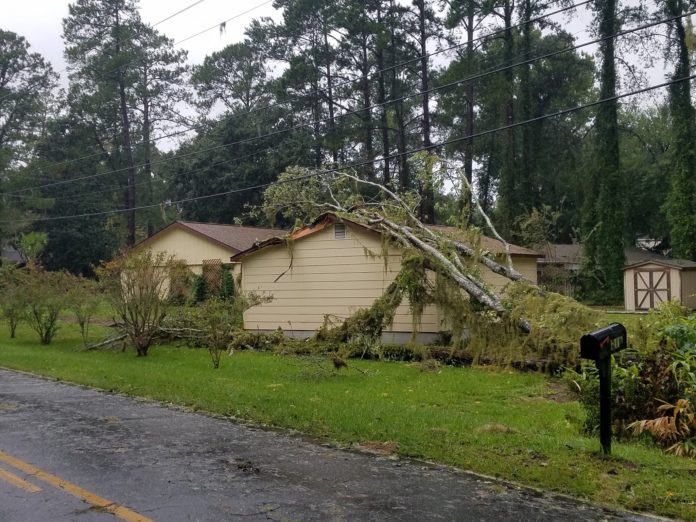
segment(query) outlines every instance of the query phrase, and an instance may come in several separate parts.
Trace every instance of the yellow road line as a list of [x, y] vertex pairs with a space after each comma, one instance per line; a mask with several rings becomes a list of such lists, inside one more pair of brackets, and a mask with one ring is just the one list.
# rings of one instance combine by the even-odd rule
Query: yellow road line
[[13, 485], [30, 493], [36, 493], [42, 491], [40, 487], [28, 482], [20, 477], [14, 474], [9, 472], [2, 468], [0, 468], [0, 478]]
[[111, 501], [99, 496], [30, 464], [8, 454], [0, 450], [0, 461], [1, 461], [48, 484], [64, 491], [88, 503], [97, 508], [110, 513], [128, 522], [154, 522], [153, 520]]

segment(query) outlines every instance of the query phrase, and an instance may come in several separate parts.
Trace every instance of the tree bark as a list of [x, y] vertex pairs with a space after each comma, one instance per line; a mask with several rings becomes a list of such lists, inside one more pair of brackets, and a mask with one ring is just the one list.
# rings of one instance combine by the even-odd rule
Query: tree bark
[[[135, 186], [135, 177], [136, 177], [131, 138], [130, 125], [125, 87], [124, 71], [120, 65], [117, 74], [117, 80], [119, 95], [123, 143], [127, 161], [127, 185], [126, 196], [127, 222], [127, 243], [130, 247], [135, 244], [136, 234], [136, 224], [135, 203], [136, 199]], [[120, 15], [117, 6], [115, 15], [116, 17], [115, 34], [117, 59], [121, 59], [121, 55]]]
[[[429, 61], [427, 53], [427, 42], [428, 38], [427, 27], [425, 0], [413, 0], [418, 10], [418, 22], [420, 62], [421, 87], [422, 97], [422, 136], [423, 146], [426, 151], [430, 151], [432, 146], [431, 137], [431, 123], [429, 101], [430, 99], [428, 91], [429, 87]], [[422, 192], [421, 213], [421, 220], [427, 223], [434, 223], [435, 215], [435, 199], [431, 168], [426, 166], [429, 170], [427, 173]]]

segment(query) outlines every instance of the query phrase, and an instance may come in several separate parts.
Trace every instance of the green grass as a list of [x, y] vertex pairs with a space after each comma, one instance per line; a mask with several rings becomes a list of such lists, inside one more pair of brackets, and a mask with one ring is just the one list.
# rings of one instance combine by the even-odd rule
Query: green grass
[[[0, 366], [28, 371], [58, 379], [179, 404], [224, 415], [231, 415], [263, 424], [294, 429], [342, 445], [380, 441], [395, 443], [399, 455], [424, 458], [609, 505], [696, 520], [696, 462], [667, 455], [650, 445], [638, 443], [615, 443], [613, 459], [603, 459], [598, 453], [598, 440], [581, 435], [582, 411], [577, 402], [556, 400], [561, 385], [541, 375], [486, 368], [443, 368], [438, 372], [423, 372], [417, 366], [404, 363], [349, 361], [366, 374], [348, 368], [337, 375], [319, 369], [315, 360], [264, 353], [242, 352], [223, 358], [221, 370], [213, 370], [206, 351], [167, 346], [154, 347], [149, 357], [137, 359], [132, 352], [109, 351], [81, 352], [78, 328], [63, 324], [55, 343], [48, 347], [38, 345], [35, 335], [22, 324], [16, 340], [9, 340], [5, 326], [0, 324]], [[95, 335], [106, 334], [108, 329], [95, 326]]]

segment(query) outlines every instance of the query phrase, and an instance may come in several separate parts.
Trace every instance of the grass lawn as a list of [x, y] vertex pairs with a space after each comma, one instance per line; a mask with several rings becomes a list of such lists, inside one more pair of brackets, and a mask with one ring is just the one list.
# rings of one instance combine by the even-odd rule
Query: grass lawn
[[[399, 455], [423, 458], [610, 505], [696, 520], [696, 462], [666, 455], [654, 447], [635, 442], [614, 444], [614, 457], [606, 460], [598, 454], [599, 440], [581, 435], [582, 410], [577, 402], [565, 400], [562, 385], [543, 376], [489, 368], [443, 368], [438, 372], [425, 372], [407, 363], [356, 361], [348, 362], [366, 373], [346, 368], [336, 375], [319, 369], [316, 360], [262, 353], [242, 352], [223, 358], [220, 370], [213, 370], [206, 351], [168, 346], [153, 347], [149, 357], [137, 359], [132, 352], [109, 351], [81, 352], [77, 326], [63, 323], [53, 346], [38, 346], [35, 335], [22, 324], [16, 340], [9, 340], [6, 327], [0, 323], [0, 366], [24, 370], [50, 377], [164, 401], [280, 427], [291, 428], [342, 445], [392, 443]], [[108, 329], [94, 326], [94, 336], [105, 334]]]

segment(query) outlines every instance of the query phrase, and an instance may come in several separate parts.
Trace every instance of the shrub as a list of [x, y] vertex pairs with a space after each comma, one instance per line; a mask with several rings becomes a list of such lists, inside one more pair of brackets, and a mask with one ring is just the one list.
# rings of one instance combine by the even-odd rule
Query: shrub
[[177, 305], [182, 305], [188, 302], [192, 293], [191, 289], [193, 274], [184, 261], [180, 260], [172, 260], [169, 270], [169, 293], [168, 298], [171, 303]]
[[86, 279], [78, 279], [70, 290], [68, 296], [68, 305], [70, 309], [74, 314], [80, 328], [81, 338], [86, 346], [88, 342], [90, 322], [100, 302], [97, 285], [94, 281]]
[[105, 289], [107, 297], [113, 308], [120, 326], [128, 339], [135, 347], [137, 356], [147, 356], [150, 346], [154, 343], [167, 312], [167, 286], [171, 267], [175, 262], [173, 258], [162, 252], [155, 255], [148, 251], [144, 253], [121, 257], [101, 267], [98, 272]]
[[[685, 317], [683, 308], [670, 302], [660, 310], [649, 315], [643, 323], [639, 342], [648, 341], [647, 345], [640, 344], [640, 349], [633, 347], [616, 355], [612, 360], [612, 407], [614, 427], [616, 435], [625, 435], [629, 425], [635, 431], [636, 422], [664, 417], [665, 404], [676, 405], [680, 399], [693, 397], [696, 392], [696, 351], [693, 346], [696, 339], [696, 321], [693, 317]], [[599, 421], [599, 407], [598, 403], [599, 387], [597, 371], [591, 363], [584, 363], [579, 372], [567, 370], [565, 377], [577, 393], [586, 413], [585, 429], [590, 432], [596, 431]]]
[[203, 346], [208, 350], [214, 369], [219, 368], [221, 355], [231, 348], [231, 344], [236, 330], [235, 325], [235, 310], [231, 304], [217, 298], [212, 298], [207, 301], [199, 308], [194, 311], [193, 328], [197, 330], [194, 338], [199, 346]]
[[207, 285], [205, 278], [201, 275], [196, 275], [193, 279], [192, 296], [192, 300], [193, 304], [197, 304], [202, 302], [206, 300], [208, 296], [208, 292]]
[[69, 291], [74, 283], [74, 276], [61, 272], [48, 272], [40, 270], [33, 270], [28, 273], [23, 289], [27, 305], [27, 320], [30, 326], [39, 336], [41, 344], [47, 345], [51, 343], [58, 329], [58, 321], [60, 313], [67, 307], [69, 300]]
[[234, 299], [235, 295], [235, 286], [231, 271], [230, 265], [223, 265], [222, 267], [220, 285], [220, 299], [226, 301], [230, 301]]
[[665, 403], [658, 408], [663, 415], [653, 419], [634, 422], [629, 426], [636, 435], [647, 431], [662, 445], [666, 447], [666, 451], [681, 456], [696, 458], [696, 413], [690, 400], [681, 398], [674, 404]]
[[16, 268], [14, 265], [5, 265], [0, 270], [0, 293], [2, 296], [0, 303], [0, 311], [8, 323], [11, 338], [15, 337], [17, 325], [26, 318], [26, 304], [27, 306], [25, 291], [23, 287], [25, 283], [25, 272]]

